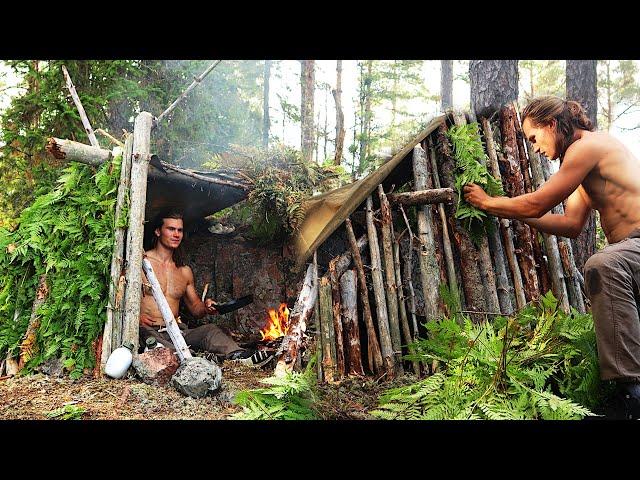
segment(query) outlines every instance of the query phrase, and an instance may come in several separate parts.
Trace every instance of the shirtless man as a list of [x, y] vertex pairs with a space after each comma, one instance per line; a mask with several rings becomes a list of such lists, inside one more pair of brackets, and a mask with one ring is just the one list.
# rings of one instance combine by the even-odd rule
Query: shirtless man
[[[580, 234], [591, 210], [597, 210], [609, 245], [589, 258], [584, 267], [586, 290], [590, 299], [597, 341], [601, 379], [617, 381], [617, 398], [625, 410], [625, 418], [640, 418], [640, 321], [638, 313], [638, 288], [640, 284], [640, 162], [619, 140], [604, 132], [596, 132], [580, 104], [551, 96], [536, 98], [526, 106], [522, 114], [524, 134], [536, 151], [551, 159], [560, 158], [560, 168], [539, 190], [513, 198], [488, 196], [481, 187], [471, 183], [464, 188], [465, 199], [473, 205], [491, 214], [501, 217], [518, 219], [543, 232], [573, 238]], [[546, 213], [567, 198], [564, 215]]]
[[[179, 310], [180, 299], [184, 299], [186, 306], [194, 317], [199, 318], [217, 313], [214, 300], [207, 299], [203, 302], [196, 292], [193, 273], [190, 267], [184, 264], [182, 252], [179, 248], [183, 238], [183, 220], [180, 212], [163, 212], [157, 216], [154, 225], [154, 247], [144, 253], [150, 262], [173, 314], [177, 318]], [[268, 358], [263, 352], [259, 351], [255, 352], [243, 349], [217, 326], [209, 323], [191, 330], [182, 323], [177, 323], [188, 346], [195, 349], [211, 352], [224, 359], [236, 360], [251, 366], [262, 366]], [[145, 287], [140, 310], [140, 342], [142, 346], [149, 336], [155, 337], [158, 342], [169, 348], [176, 349], [165, 331], [159, 332], [165, 325], [162, 315], [149, 288]], [[143, 272], [144, 283], [148, 282]]]

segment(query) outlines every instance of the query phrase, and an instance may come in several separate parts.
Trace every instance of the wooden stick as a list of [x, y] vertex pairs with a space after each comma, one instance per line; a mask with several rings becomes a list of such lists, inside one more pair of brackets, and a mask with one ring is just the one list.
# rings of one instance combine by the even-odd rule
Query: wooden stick
[[443, 203], [451, 204], [453, 201], [453, 189], [449, 188], [440, 188], [436, 189], [418, 190], [413, 192], [393, 193], [387, 194], [388, 201], [392, 204], [401, 204], [407, 206]]
[[222, 61], [218, 60], [210, 65], [200, 76], [194, 78], [194, 80], [180, 96], [158, 117], [154, 123], [154, 127], [158, 125], [161, 121], [175, 109], [177, 105], [183, 101], [190, 92], [194, 88]]
[[[381, 352], [385, 365], [386, 370], [389, 378], [393, 378], [395, 375], [396, 364], [395, 359], [395, 351], [391, 337], [385, 291], [382, 273], [382, 265], [377, 234], [377, 230], [374, 224], [372, 199], [370, 195], [366, 201], [366, 221], [369, 240], [369, 247], [371, 263], [371, 273], [380, 341]], [[363, 287], [362, 291], [367, 291]]]
[[51, 137], [47, 141], [46, 149], [53, 157], [59, 160], [74, 161], [91, 165], [98, 166], [105, 162], [111, 161], [112, 156], [112, 152], [108, 150], [68, 140]]
[[364, 374], [361, 358], [361, 350], [358, 321], [357, 300], [357, 289], [356, 272], [353, 270], [347, 270], [340, 278], [340, 285], [342, 313], [342, 317], [348, 343], [348, 367], [349, 375], [363, 376]]
[[94, 133], [85, 111], [74, 86], [69, 74], [65, 66], [63, 64], [62, 69], [66, 82], [67, 87], [69, 90], [79, 113], [82, 122], [86, 133], [92, 146], [99, 148], [101, 148]]
[[111, 135], [106, 131], [100, 128], [96, 129], [96, 133], [98, 133], [104, 136], [108, 139], [113, 143], [123, 148], [124, 148], [124, 143], [121, 142]]
[[123, 342], [129, 342], [134, 345], [133, 351], [137, 352], [139, 341], [139, 322], [142, 285], [141, 281], [142, 273], [144, 218], [146, 199], [148, 166], [150, 159], [150, 141], [152, 117], [148, 112], [141, 112], [136, 118], [134, 126], [131, 177], [129, 218], [128, 227], [126, 260], [127, 264], [126, 272], [127, 286], [125, 296], [125, 315], [123, 325]]
[[[316, 338], [317, 376], [318, 382], [324, 382], [324, 377], [323, 354], [324, 350], [323, 341], [323, 332], [322, 319], [320, 313], [320, 297], [319, 299], [320, 291], [318, 287], [317, 292], [317, 296], [314, 308], [313, 318], [314, 318], [316, 330]], [[315, 276], [313, 280], [319, 286], [318, 270], [317, 267], [317, 251], [314, 251], [313, 256], [313, 268], [315, 272]]]
[[208, 291], [209, 285], [209, 283], [206, 283], [203, 289], [203, 291], [201, 297], [201, 301], [204, 302], [204, 300]]
[[[526, 299], [520, 270], [515, 251], [515, 247], [513, 241], [513, 235], [509, 220], [503, 218], [498, 221], [502, 237], [502, 244], [505, 249], [505, 255], [510, 268], [515, 297], [515, 301], [517, 309], [522, 309], [526, 304]], [[481, 118], [481, 122], [485, 138], [487, 152], [489, 159], [489, 170], [492, 175], [504, 185], [499, 167], [495, 144], [493, 140], [493, 132], [489, 121], [485, 118]]]
[[[133, 136], [129, 135], [126, 139], [120, 169], [120, 176], [115, 211], [116, 225], [113, 251], [111, 259], [109, 293], [107, 308], [107, 319], [104, 328], [100, 363], [102, 373], [110, 355], [115, 348], [119, 347], [122, 334], [123, 319], [120, 304], [116, 299], [121, 276], [124, 280], [125, 249], [124, 244], [128, 228], [125, 226], [117, 226], [122, 223], [118, 221], [123, 211], [129, 190], [133, 145]], [[120, 292], [121, 298], [124, 294], [124, 281]]]
[[177, 167], [166, 162], [161, 161], [161, 165], [166, 169], [174, 171], [186, 176], [210, 183], [215, 184], [223, 185], [244, 190], [249, 190], [251, 187], [245, 184], [238, 183], [233, 181], [220, 179], [194, 173], [190, 171]]
[[345, 220], [345, 225], [352, 252], [361, 291], [362, 291], [361, 300], [363, 307], [363, 314], [367, 331], [368, 349], [368, 363], [369, 367], [374, 374], [381, 373], [384, 367], [383, 361], [373, 322], [369, 301], [365, 275], [362, 261], [353, 230], [350, 217]]
[[333, 322], [333, 315], [331, 291], [331, 287], [329, 279], [326, 275], [320, 279], [319, 294], [319, 307], [322, 329], [322, 349], [324, 380], [331, 383], [334, 379], [336, 361], [335, 358], [335, 346], [333, 333], [334, 329]]
[[328, 267], [331, 289], [333, 316], [336, 353], [336, 369], [338, 377], [343, 377], [346, 373], [345, 369], [344, 346], [341, 307], [341, 299], [339, 285], [339, 277], [337, 273], [336, 264], [339, 260], [340, 256], [329, 262], [329, 267]]
[[[181, 362], [192, 357], [188, 347], [182, 335], [161, 287], [150, 262], [147, 258], [143, 258], [142, 265], [145, 275], [151, 286], [154, 299], [161, 313], [166, 326], [166, 330], [175, 348], [180, 361]], [[134, 348], [134, 353], [138, 350]]]
[[409, 235], [407, 254], [404, 264], [405, 268], [405, 272], [404, 276], [406, 279], [409, 290], [409, 309], [412, 318], [413, 334], [413, 341], [417, 340], [418, 334], [418, 329], [415, 304], [415, 292], [413, 287], [412, 276], [413, 245], [414, 237], [409, 222], [402, 206], [400, 204], [400, 209], [406, 224]]

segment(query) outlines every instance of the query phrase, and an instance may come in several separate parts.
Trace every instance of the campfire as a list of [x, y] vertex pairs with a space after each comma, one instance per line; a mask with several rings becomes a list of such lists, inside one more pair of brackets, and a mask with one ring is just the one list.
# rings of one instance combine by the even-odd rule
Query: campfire
[[288, 333], [289, 325], [289, 310], [286, 303], [281, 303], [277, 311], [273, 308], [268, 310], [269, 317], [265, 326], [260, 332], [262, 337], [261, 342], [268, 343], [279, 339]]

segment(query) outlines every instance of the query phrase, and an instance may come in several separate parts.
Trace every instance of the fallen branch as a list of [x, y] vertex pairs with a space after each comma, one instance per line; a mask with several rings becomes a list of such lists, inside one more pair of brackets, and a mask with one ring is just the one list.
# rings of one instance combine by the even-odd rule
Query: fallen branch
[[95, 147], [100, 148], [100, 146], [94, 133], [85, 111], [74, 86], [69, 74], [65, 66], [63, 64], [62, 69], [66, 82], [67, 87], [70, 92], [74, 102], [77, 108], [82, 122], [89, 139], [91, 145]]

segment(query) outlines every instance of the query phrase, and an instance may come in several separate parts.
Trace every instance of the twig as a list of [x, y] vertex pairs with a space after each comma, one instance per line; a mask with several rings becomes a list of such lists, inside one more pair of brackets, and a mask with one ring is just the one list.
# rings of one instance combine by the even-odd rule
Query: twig
[[109, 139], [112, 143], [114, 143], [123, 148], [124, 148], [124, 143], [121, 142], [104, 130], [100, 128], [96, 129], [96, 133], [98, 133], [104, 136]]

